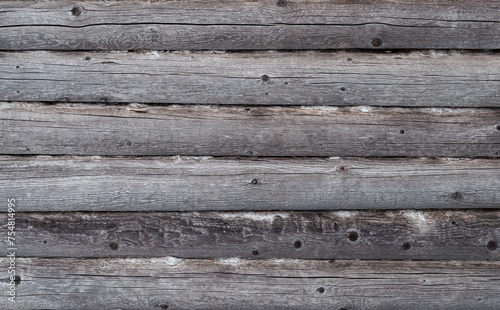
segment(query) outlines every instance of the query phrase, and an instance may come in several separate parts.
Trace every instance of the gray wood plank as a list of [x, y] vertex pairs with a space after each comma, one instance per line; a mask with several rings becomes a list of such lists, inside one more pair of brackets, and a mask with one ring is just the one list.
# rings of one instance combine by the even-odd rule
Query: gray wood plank
[[131, 1], [25, 1], [3, 0], [0, 4], [0, 50], [33, 50], [40, 49], [63, 50], [142, 50], [146, 49], [169, 50], [215, 49], [226, 50], [283, 49], [416, 49], [500, 49], [499, 3], [492, 1], [476, 1], [472, 4], [466, 0], [452, 1], [433, 0], [424, 2], [399, 0], [325, 1], [299, 1], [277, 0], [251, 1]]
[[[234, 259], [218, 261], [204, 260], [183, 260], [172, 257], [141, 259], [38, 259], [18, 258], [16, 272], [19, 278], [15, 286], [17, 295], [15, 304], [6, 300], [0, 304], [0, 309], [229, 309], [408, 309], [497, 309], [500, 302], [499, 290], [500, 262], [363, 261], [341, 261], [260, 260], [240, 261]], [[5, 280], [0, 282], [1, 291], [8, 291], [9, 283]], [[9, 277], [5, 267], [0, 272], [3, 279]], [[8, 265], [7, 258], [0, 258], [2, 265]]]
[[0, 202], [12, 198], [16, 199], [20, 211], [176, 211], [203, 210], [322, 210], [345, 209], [500, 208], [500, 195], [499, 161], [488, 159], [465, 160], [433, 159], [245, 159], [170, 157], [155, 158], [41, 157], [0, 157]]
[[[16, 231], [19, 257], [158, 257], [171, 256], [187, 258], [221, 258], [234, 257], [245, 258], [356, 259], [393, 260], [406, 259], [417, 260], [500, 260], [500, 252], [497, 245], [500, 240], [500, 211], [479, 211], [475, 210], [459, 211], [432, 211], [397, 210], [389, 212], [344, 211], [332, 212], [181, 212], [160, 213], [156, 212], [64, 213], [19, 213], [16, 217]], [[0, 233], [7, 235], [7, 227], [3, 226]]]
[[315, 107], [311, 108], [170, 106], [166, 107], [139, 105], [117, 106], [106, 106], [87, 104], [71, 105], [47, 105], [39, 104], [5, 103], [0, 105], [0, 126], [5, 129], [0, 138], [0, 153], [11, 155], [41, 154], [50, 155], [68, 154], [85, 155], [141, 155], [246, 156], [376, 156], [380, 157], [407, 156], [500, 157], [500, 114], [499, 110], [485, 109], [476, 110], [468, 109], [441, 110], [431, 109], [402, 109], [333, 108]]
[[0, 101], [122, 102], [159, 103], [176, 104], [321, 105], [352, 106], [357, 105], [427, 107], [499, 107], [500, 54], [469, 53], [461, 54], [435, 52], [390, 54], [386, 53], [306, 52], [284, 53], [271, 51], [250, 53], [215, 53], [203, 52], [191, 53], [129, 52], [120, 53], [50, 52], [0, 53]]

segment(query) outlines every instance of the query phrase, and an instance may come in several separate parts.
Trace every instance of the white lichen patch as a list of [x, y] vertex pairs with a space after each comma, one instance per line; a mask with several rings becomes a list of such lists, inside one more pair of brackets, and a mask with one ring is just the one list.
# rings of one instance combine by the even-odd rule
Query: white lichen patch
[[170, 256], [166, 256], [168, 257], [154, 258], [147, 259], [135, 258], [129, 258], [119, 259], [123, 262], [135, 264], [141, 264], [145, 262], [145, 261], [149, 264], [158, 264], [171, 266], [175, 266], [182, 262], [184, 260], [182, 259]]
[[238, 218], [243, 219], [248, 219], [256, 221], [268, 221], [272, 222], [275, 218], [280, 217], [285, 218], [289, 217], [289, 213], [273, 212], [223, 212], [218, 214], [221, 218], [226, 219], [234, 219]]
[[246, 262], [246, 260], [238, 258], [239, 257], [232, 257], [228, 258], [224, 258], [215, 260], [219, 263], [226, 264], [237, 264], [241, 263]]
[[352, 217], [358, 214], [360, 212], [356, 211], [337, 211], [339, 212], [335, 212], [335, 215], [342, 218], [347, 218]]
[[273, 259], [272, 261], [276, 263], [299, 263], [304, 260], [296, 259]]
[[337, 111], [341, 108], [337, 107], [331, 106], [300, 106], [300, 109], [303, 110], [321, 111]]
[[365, 106], [356, 106], [354, 107], [350, 107], [349, 110], [354, 111], [359, 111], [363, 113], [368, 113], [372, 111], [373, 109], [373, 107]]
[[407, 218], [411, 220], [423, 223], [427, 223], [427, 220], [424, 213], [420, 211], [412, 210], [406, 210], [400, 212]]

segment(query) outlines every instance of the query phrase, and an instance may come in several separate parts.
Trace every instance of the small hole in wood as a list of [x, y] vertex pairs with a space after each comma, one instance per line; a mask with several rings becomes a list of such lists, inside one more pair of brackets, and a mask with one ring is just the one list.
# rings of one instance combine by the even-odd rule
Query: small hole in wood
[[350, 57], [346, 59], [348, 60], [346, 61], [350, 61], [354, 60]]
[[262, 75], [260, 78], [261, 81], [264, 82], [268, 82], [270, 79], [268, 75]]
[[286, 0], [278, 0], [276, 4], [276, 5], [280, 7], [284, 7], [289, 5], [289, 2]]
[[119, 248], [118, 243], [114, 242], [111, 242], [109, 245], [110, 249], [113, 250], [117, 250]]
[[401, 133], [399, 134], [404, 134], [406, 132], [403, 130], [398, 131]]
[[74, 6], [71, 11], [71, 14], [74, 16], [80, 16], [83, 12], [83, 8], [79, 6]]
[[19, 285], [21, 283], [21, 279], [20, 276], [16, 276], [18, 275], [14, 276], [14, 283], [15, 285]]
[[18, 65], [16, 65], [16, 69], [19, 69], [21, 67]]
[[372, 46], [376, 47], [380, 47], [383, 43], [383, 41], [379, 38], [374, 38], [372, 41]]
[[452, 221], [452, 223], [451, 221], [452, 225], [456, 225], [457, 224], [456, 221]]
[[411, 244], [408, 242], [406, 242], [402, 244], [402, 249], [406, 251], [410, 249], [411, 248]]
[[490, 240], [487, 244], [487, 249], [491, 251], [495, 250], [496, 248], [497, 250], [497, 246], [498, 246], [496, 241], [491, 240], [491, 242]]
[[252, 253], [252, 255], [257, 256], [260, 254], [258, 250], [253, 250]]
[[450, 197], [455, 200], [461, 200], [463, 198], [461, 193], [459, 192], [455, 192], [451, 194]]
[[131, 146], [132, 144], [132, 142], [128, 141], [126, 142], [127, 146]]
[[340, 91], [344, 92], [342, 91], [346, 91], [346, 88], [345, 87], [341, 87], [340, 90]]
[[43, 240], [43, 244], [47, 244], [47, 241], [45, 240]]
[[320, 293], [324, 293], [325, 291], [326, 290], [322, 287], [319, 287], [319, 289], [318, 287], [316, 291]]
[[284, 82], [284, 85], [288, 85], [288, 82]]
[[296, 241], [295, 241], [293, 245], [295, 249], [300, 249], [302, 246], [302, 242], [298, 240]]
[[169, 307], [169, 306], [165, 304], [161, 304], [157, 306], [158, 308], [163, 309], [168, 309]]
[[257, 179], [253, 179], [251, 182], [251, 184], [255, 184], [253, 185], [258, 184], [258, 180]]
[[26, 152], [27, 150], [29, 153], [30, 149], [31, 148], [26, 148]]
[[497, 131], [500, 131], [500, 125], [496, 125], [496, 127], [495, 127]]
[[358, 233], [355, 231], [351, 231], [347, 232], [347, 237], [350, 241], [354, 242], [358, 240]]
[[85, 57], [86, 62], [87, 61], [90, 61], [92, 59], [90, 58], [92, 57], [89, 56]]

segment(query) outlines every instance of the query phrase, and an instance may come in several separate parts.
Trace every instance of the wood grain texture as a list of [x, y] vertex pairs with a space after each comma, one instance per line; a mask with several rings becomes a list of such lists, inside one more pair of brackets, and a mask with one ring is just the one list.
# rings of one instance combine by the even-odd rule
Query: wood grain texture
[[[98, 213], [19, 213], [16, 217], [16, 231], [19, 257], [158, 257], [171, 256], [187, 258], [225, 258], [229, 257], [250, 258], [349, 259], [393, 260], [397, 259], [426, 260], [499, 260], [500, 254], [498, 247], [500, 240], [500, 211], [430, 211], [397, 210], [389, 212], [355, 212], [351, 211], [329, 212], [212, 212], [127, 213], [121, 212]], [[2, 233], [8, 234], [5, 226]]]
[[[500, 302], [499, 290], [500, 262], [488, 262], [332, 261], [261, 260], [239, 261], [182, 260], [170, 257], [147, 259], [37, 259], [17, 258], [17, 274], [20, 278], [15, 303], [5, 301], [0, 304], [0, 309], [170, 309], [348, 309], [352, 310], [371, 309], [497, 309]], [[0, 284], [3, 292], [7, 291], [9, 283], [3, 280]], [[4, 280], [7, 276], [6, 269], [1, 269], [0, 274]], [[8, 263], [5, 257], [0, 261], [4, 266]]]
[[132, 211], [246, 210], [323, 210], [346, 209], [404, 209], [449, 208], [500, 208], [499, 160], [394, 159], [258, 159], [191, 158], [187, 157], [159, 158], [106, 158], [90, 157], [86, 158], [56, 157], [0, 157], [0, 201], [15, 198], [21, 211]]
[[448, 110], [426, 109], [409, 109], [325, 108], [321, 107], [307, 108], [172, 106], [164, 107], [140, 105], [117, 106], [85, 105], [46, 105], [40, 104], [4, 103], [0, 108], [0, 126], [5, 129], [0, 138], [0, 153], [11, 155], [43, 154], [48, 155], [70, 154], [83, 155], [121, 155], [158, 156], [179, 154], [197, 156], [366, 156], [388, 157], [403, 156], [500, 157], [500, 111], [488, 109], [475, 110], [467, 109]]
[[361, 0], [356, 2], [343, 0], [309, 1], [266, 0], [262, 1], [132, 1], [23, 1], [5, 0], [0, 2], [0, 50], [35, 50], [39, 49], [64, 50], [193, 50], [201, 49], [238, 50], [279, 49], [427, 49], [500, 49], [499, 3], [492, 1], [474, 1], [473, 5], [464, 0], [448, 1]]
[[390, 54], [386, 53], [306, 52], [271, 52], [248, 53], [216, 53], [202, 52], [192, 53], [128, 52], [120, 53], [52, 52], [0, 53], [0, 101], [98, 102], [190, 104], [263, 105], [323, 105], [346, 106], [360, 105], [422, 107], [499, 107], [500, 54], [462, 54], [434, 52]]

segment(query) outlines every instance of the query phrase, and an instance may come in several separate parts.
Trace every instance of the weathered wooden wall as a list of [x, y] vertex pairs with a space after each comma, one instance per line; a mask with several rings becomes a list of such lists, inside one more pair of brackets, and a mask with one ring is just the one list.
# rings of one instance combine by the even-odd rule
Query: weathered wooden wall
[[[7, 269], [2, 267], [0, 287], [3, 292], [16, 288], [16, 303], [1, 295], [0, 309], [323, 309], [348, 310], [389, 309], [499, 309], [500, 248], [500, 55], [500, 4], [493, 1], [312, 0], [96, 1], [26, 1], [0, 0], [0, 151], [0, 239], [7, 239], [7, 199], [16, 199], [16, 277], [11, 283]], [[9, 266], [8, 245], [2, 248], [1, 266]]]
[[61, 52], [26, 52], [0, 53], [0, 70], [2, 74], [1, 101], [97, 102], [185, 104], [266, 105], [376, 106], [409, 107], [499, 107], [500, 54], [495, 53], [413, 52], [407, 53], [326, 52], [312, 51], [236, 53], [196, 52], [122, 52], [116, 53]]
[[500, 45], [500, 30], [497, 2], [479, 0], [472, 3], [466, 0], [450, 1], [429, 0], [425, 1], [385, 0], [378, 1], [370, 0], [352, 1], [276, 0], [251, 1], [245, 0], [220, 1], [216, 0], [179, 1], [130, 1], [73, 1], [65, 0], [44, 2], [4, 0], [0, 2], [2, 34], [0, 44], [4, 50], [35, 50], [39, 49], [62, 50], [240, 50], [295, 49], [344, 49], [348, 48], [375, 49], [498, 49]]
[[340, 209], [416, 209], [439, 208], [496, 208], [500, 203], [500, 168], [496, 159], [477, 159], [473, 160], [455, 159], [308, 159], [236, 158], [184, 157], [113, 158], [101, 157], [0, 157], [1, 178], [5, 181], [0, 186], [0, 191], [7, 197], [17, 197], [24, 211], [128, 211], [239, 210], [317, 210]]

